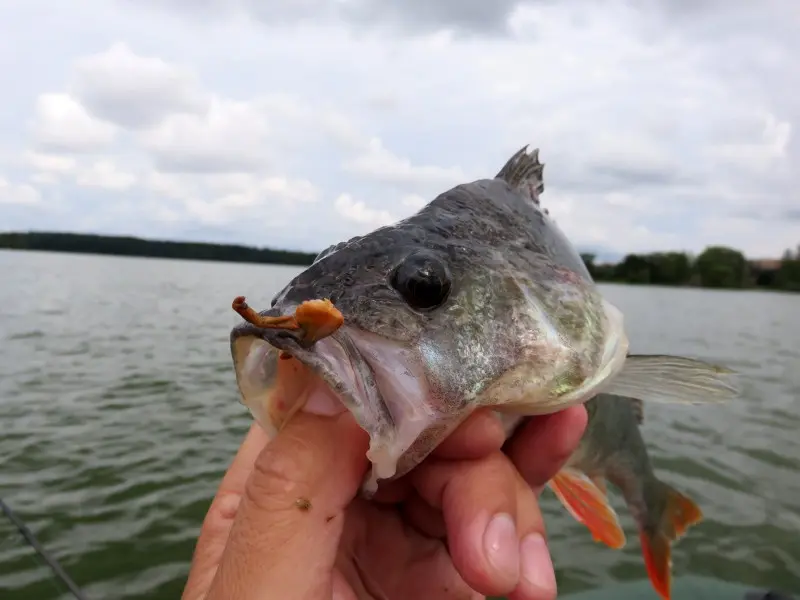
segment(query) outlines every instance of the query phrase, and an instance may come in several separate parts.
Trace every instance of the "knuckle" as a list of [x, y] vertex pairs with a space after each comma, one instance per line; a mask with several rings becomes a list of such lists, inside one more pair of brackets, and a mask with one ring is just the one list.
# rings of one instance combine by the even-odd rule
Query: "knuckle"
[[220, 491], [211, 503], [202, 527], [202, 530], [213, 536], [219, 534], [226, 533], [235, 517], [242, 497], [240, 493], [225, 491]]
[[461, 468], [453, 470], [450, 479], [444, 482], [443, 499], [442, 504], [446, 506], [469, 503], [475, 506], [488, 507], [506, 503], [515, 488], [516, 470], [506, 456], [499, 451], [483, 459], [464, 463]]
[[293, 508], [297, 498], [308, 495], [310, 486], [309, 479], [312, 468], [309, 464], [308, 458], [314, 455], [310, 450], [308, 442], [293, 436], [292, 438], [283, 440], [279, 448], [267, 447], [255, 460], [253, 473], [246, 483], [244, 494], [248, 502], [264, 511], [278, 511]]

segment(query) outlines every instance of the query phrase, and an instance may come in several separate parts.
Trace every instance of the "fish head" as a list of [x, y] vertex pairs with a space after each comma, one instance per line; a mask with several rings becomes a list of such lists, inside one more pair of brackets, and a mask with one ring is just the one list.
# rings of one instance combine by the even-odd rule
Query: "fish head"
[[[483, 262], [491, 267], [470, 274], [466, 293], [452, 316], [472, 314], [480, 317], [468, 321], [463, 316], [452, 337], [436, 341], [440, 348], [449, 342], [454, 360], [471, 366], [474, 389], [466, 388], [467, 382], [462, 383], [465, 394], [472, 402], [495, 407], [498, 411], [531, 416], [551, 413], [585, 401], [601, 391], [624, 367], [628, 344], [621, 312], [604, 298], [591, 280], [543, 255], [508, 255], [486, 247]], [[469, 339], [481, 339], [479, 346], [468, 344]]]
[[[474, 409], [481, 406], [523, 415], [547, 414], [588, 399], [605, 380], [621, 368], [628, 348], [620, 313], [603, 299], [592, 282], [536, 251], [513, 247], [499, 247], [494, 237], [481, 232], [479, 222], [441, 201], [392, 226], [384, 227], [321, 254], [313, 264], [290, 281], [261, 316], [278, 317], [294, 314], [305, 302], [328, 298], [341, 316], [341, 322], [330, 335], [308, 342], [301, 332], [242, 323], [231, 332], [231, 346], [237, 381], [244, 402], [267, 431], [274, 434], [304, 402], [313, 381], [321, 380], [332, 389], [370, 437], [369, 459], [373, 468], [362, 490], [368, 495], [376, 490], [378, 481], [398, 477], [415, 466]], [[477, 187], [491, 197], [491, 183]]]
[[[243, 402], [270, 436], [275, 434], [305, 402], [315, 386], [321, 383], [330, 387], [370, 437], [368, 457], [373, 466], [363, 491], [368, 495], [377, 489], [377, 480], [392, 478], [407, 470], [400, 459], [423, 431], [441, 421], [436, 398], [431, 395], [420, 342], [437, 308], [448, 301], [451, 285], [446, 256], [435, 250], [429, 252], [415, 243], [415, 234], [391, 228], [383, 228], [322, 253], [314, 263], [289, 282], [273, 299], [271, 308], [257, 314], [263, 317], [278, 318], [295, 314], [305, 302], [325, 299], [331, 302], [343, 322], [330, 334], [309, 344], [302, 333], [293, 329], [267, 328], [245, 321], [233, 328], [230, 338], [235, 374]], [[415, 302], [406, 301], [409, 293]]]

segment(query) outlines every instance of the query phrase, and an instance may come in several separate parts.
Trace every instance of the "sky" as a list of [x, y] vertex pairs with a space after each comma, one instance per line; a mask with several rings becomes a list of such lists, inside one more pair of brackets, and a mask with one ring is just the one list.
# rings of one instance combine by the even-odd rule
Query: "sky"
[[730, 244], [753, 258], [777, 257], [800, 243], [800, 60], [800, 4], [795, 0], [493, 0], [77, 0], [4, 0], [0, 6], [0, 230], [53, 230], [135, 235], [153, 238], [223, 242], [314, 251], [410, 215], [453, 185], [493, 176], [513, 153], [528, 143], [545, 163], [543, 204], [579, 249], [612, 259], [626, 253], [671, 250], [698, 252], [710, 244]]

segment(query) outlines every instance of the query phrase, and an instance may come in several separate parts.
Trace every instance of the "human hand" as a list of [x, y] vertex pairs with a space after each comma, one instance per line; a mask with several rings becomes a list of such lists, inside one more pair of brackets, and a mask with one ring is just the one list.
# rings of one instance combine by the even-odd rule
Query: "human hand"
[[[183, 600], [305, 599], [309, 600], [481, 598], [485, 595], [506, 595], [512, 600], [551, 600], [556, 596], [555, 579], [544, 537], [544, 526], [535, 496], [576, 447], [586, 423], [585, 409], [579, 407], [528, 421], [505, 446], [502, 427], [490, 410], [477, 412], [408, 475], [382, 488], [370, 503], [356, 496], [368, 465], [365, 455], [369, 440], [347, 411], [330, 417], [298, 413], [270, 443], [262, 429], [254, 423], [221, 484], [201, 530]], [[318, 399], [332, 403], [333, 399], [326, 390]]]

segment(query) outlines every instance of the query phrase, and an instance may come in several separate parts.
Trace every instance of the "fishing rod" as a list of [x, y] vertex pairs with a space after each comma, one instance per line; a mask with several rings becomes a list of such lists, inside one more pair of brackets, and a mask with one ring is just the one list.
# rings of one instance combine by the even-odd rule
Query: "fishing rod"
[[0, 509], [15, 526], [26, 541], [48, 565], [56, 575], [64, 584], [77, 600], [89, 600], [63, 569], [55, 558], [51, 556], [21, 519], [20, 520], [7, 504], [0, 497]]

